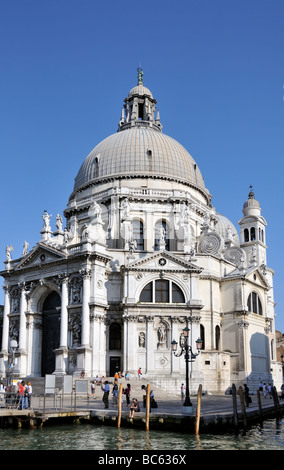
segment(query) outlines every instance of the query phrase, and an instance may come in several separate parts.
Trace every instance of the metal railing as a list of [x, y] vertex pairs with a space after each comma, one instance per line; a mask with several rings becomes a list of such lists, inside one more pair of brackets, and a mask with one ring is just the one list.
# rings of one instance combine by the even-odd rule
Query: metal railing
[[0, 415], [1, 413], [1, 409], [20, 410], [30, 410], [37, 411], [44, 414], [49, 413], [77, 412], [79, 411], [90, 412], [90, 399], [88, 394], [78, 394], [74, 392], [70, 394], [56, 393], [48, 394], [33, 394], [29, 396], [23, 396], [16, 392], [2, 392], [0, 395]]

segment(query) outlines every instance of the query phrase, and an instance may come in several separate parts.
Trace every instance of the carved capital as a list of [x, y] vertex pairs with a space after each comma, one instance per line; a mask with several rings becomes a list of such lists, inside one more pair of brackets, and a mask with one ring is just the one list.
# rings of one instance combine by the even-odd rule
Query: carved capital
[[88, 267], [81, 268], [79, 271], [80, 275], [84, 278], [82, 279], [90, 279], [91, 275], [91, 268], [87, 266]]
[[249, 325], [249, 322], [242, 320], [241, 319], [238, 323], [238, 327], [241, 329], [247, 329]]

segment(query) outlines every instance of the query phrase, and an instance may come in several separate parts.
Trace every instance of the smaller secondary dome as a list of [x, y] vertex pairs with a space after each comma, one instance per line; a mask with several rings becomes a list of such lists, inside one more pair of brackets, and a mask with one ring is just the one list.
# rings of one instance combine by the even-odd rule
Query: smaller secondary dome
[[218, 218], [218, 222], [215, 226], [215, 230], [223, 239], [227, 239], [228, 229], [229, 228], [230, 229], [233, 236], [235, 245], [240, 245], [239, 236], [237, 230], [233, 224], [228, 218], [224, 216], [217, 212], [216, 217]]
[[261, 212], [261, 210], [259, 202], [255, 199], [253, 189], [252, 191], [252, 187], [250, 187], [251, 189], [249, 193], [247, 201], [244, 203], [243, 208], [243, 212], [244, 216], [260, 216]]

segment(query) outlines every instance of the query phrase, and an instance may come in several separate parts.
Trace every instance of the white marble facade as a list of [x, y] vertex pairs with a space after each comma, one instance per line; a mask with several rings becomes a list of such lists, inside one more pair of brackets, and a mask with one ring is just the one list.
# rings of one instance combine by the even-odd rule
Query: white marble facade
[[40, 241], [32, 248], [25, 242], [22, 258], [12, 260], [12, 246], [7, 246], [5, 268], [1, 273], [4, 279], [5, 300], [3, 320], [2, 350], [0, 354], [0, 375], [8, 375], [11, 361], [10, 341], [14, 338], [18, 344], [14, 373], [20, 377], [39, 376], [49, 373], [79, 375], [83, 368], [88, 376], [101, 375], [108, 376], [116, 370], [136, 372], [139, 366], [152, 382], [174, 386], [184, 380], [185, 366], [184, 357], [176, 358], [171, 351], [171, 340], [182, 341], [182, 330], [188, 324], [193, 349], [198, 338], [203, 339], [203, 348], [200, 355], [190, 365], [190, 383], [193, 393], [201, 382], [205, 391], [223, 393], [233, 383], [249, 382], [252, 389], [260, 380], [281, 380], [281, 367], [276, 361], [273, 286], [273, 272], [266, 264], [266, 223], [252, 189], [243, 206], [243, 217], [239, 220], [240, 236], [234, 225], [211, 205], [211, 198], [195, 161], [181, 145], [163, 133], [155, 98], [143, 84], [140, 72], [137, 86], [132, 89], [125, 100], [117, 132], [97, 145], [83, 163], [75, 180], [74, 190], [64, 211], [65, 227], [61, 214], [56, 215], [55, 230], [51, 229], [53, 217], [45, 210], [42, 216], [43, 224]]

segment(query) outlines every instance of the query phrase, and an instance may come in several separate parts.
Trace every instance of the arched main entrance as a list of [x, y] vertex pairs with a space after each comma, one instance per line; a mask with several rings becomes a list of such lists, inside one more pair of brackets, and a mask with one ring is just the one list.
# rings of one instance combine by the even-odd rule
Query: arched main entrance
[[59, 347], [60, 343], [60, 310], [57, 308], [61, 306], [61, 300], [59, 294], [55, 292], [51, 292], [47, 297], [44, 302], [42, 312], [42, 355], [41, 372], [42, 376], [53, 373], [55, 369], [55, 355], [53, 351]]

